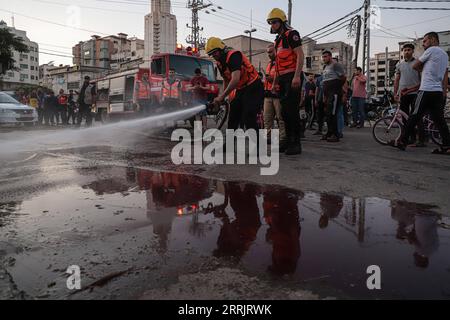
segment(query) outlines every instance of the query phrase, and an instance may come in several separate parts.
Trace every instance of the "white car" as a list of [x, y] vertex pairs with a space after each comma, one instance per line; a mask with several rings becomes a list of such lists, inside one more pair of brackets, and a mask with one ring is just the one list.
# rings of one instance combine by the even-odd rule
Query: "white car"
[[34, 125], [38, 120], [38, 116], [37, 111], [33, 108], [22, 104], [4, 92], [0, 92], [0, 124], [17, 124]]

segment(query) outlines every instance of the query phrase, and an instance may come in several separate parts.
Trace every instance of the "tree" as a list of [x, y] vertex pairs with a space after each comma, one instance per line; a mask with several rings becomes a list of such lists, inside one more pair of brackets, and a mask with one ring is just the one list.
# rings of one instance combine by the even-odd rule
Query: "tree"
[[16, 70], [14, 56], [14, 51], [19, 51], [17, 52], [24, 53], [29, 52], [28, 47], [24, 43], [23, 39], [14, 35], [14, 34], [10, 32], [8, 28], [0, 27], [0, 75], [4, 75], [8, 70]]

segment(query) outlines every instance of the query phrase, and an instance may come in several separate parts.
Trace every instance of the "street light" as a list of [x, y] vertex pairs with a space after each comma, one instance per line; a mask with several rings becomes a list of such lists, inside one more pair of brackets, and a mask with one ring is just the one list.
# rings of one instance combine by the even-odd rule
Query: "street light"
[[249, 53], [250, 63], [252, 63], [252, 33], [256, 32], [258, 30], [254, 28], [250, 29], [252, 30], [245, 30], [244, 32], [245, 34], [249, 34], [249, 39], [250, 37], [249, 44]]

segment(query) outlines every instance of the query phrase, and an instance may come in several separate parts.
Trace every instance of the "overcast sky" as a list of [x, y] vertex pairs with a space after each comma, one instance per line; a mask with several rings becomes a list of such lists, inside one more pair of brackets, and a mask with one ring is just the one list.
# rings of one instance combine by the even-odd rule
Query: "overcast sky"
[[[144, 39], [144, 17], [150, 10], [150, 0], [83, 0], [79, 1], [59, 0], [0, 0], [0, 18], [11, 25], [11, 14], [2, 10], [15, 12], [15, 28], [25, 30], [31, 40], [39, 43], [41, 52], [40, 59], [41, 64], [53, 61], [57, 64], [71, 64], [71, 58], [63, 57], [71, 54], [71, 47], [82, 40], [88, 40], [93, 33], [101, 35], [123, 33]], [[215, 15], [200, 13], [200, 22], [204, 29], [204, 37], [214, 36], [227, 37], [242, 34], [244, 30], [250, 28], [250, 16], [252, 11], [254, 26], [258, 31], [254, 36], [273, 41], [273, 37], [269, 32], [269, 27], [265, 22], [268, 12], [274, 7], [287, 8], [288, 0], [213, 0], [217, 13]], [[377, 30], [372, 32], [372, 53], [383, 52], [387, 45], [392, 50], [398, 49], [398, 42], [406, 40], [410, 37], [420, 36], [429, 31], [442, 31], [450, 29], [450, 11], [420, 11], [382, 10], [380, 18], [383, 31]], [[347, 0], [343, 1], [329, 0], [314, 1], [294, 0], [293, 25], [303, 36], [318, 29], [362, 6], [362, 0]], [[173, 12], [178, 18], [178, 43], [184, 43], [189, 31], [185, 26], [190, 22], [190, 12], [186, 7], [186, 0], [172, 1]], [[355, 38], [348, 38], [345, 29], [319, 40], [319, 42], [338, 40], [354, 45]], [[429, 7], [450, 8], [450, 3], [416, 3], [413, 7]], [[380, 6], [407, 6], [409, 5], [382, 0], [374, 0], [372, 4]], [[80, 29], [68, 28], [67, 25], [75, 26]], [[50, 21], [58, 24], [51, 24], [44, 21]], [[221, 5], [222, 11], [216, 8]]]

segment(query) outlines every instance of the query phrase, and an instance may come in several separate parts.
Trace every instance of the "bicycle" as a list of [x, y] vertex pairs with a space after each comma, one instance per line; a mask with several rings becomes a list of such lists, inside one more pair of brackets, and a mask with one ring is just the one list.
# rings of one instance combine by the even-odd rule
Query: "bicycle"
[[[372, 133], [375, 141], [382, 145], [389, 145], [391, 141], [397, 141], [403, 136], [405, 129], [409, 116], [398, 107], [394, 115], [382, 118], [377, 121], [373, 127]], [[435, 126], [434, 122], [431, 120], [428, 114], [423, 117], [422, 121], [424, 122], [425, 133], [429, 136], [434, 143], [440, 147], [444, 146], [443, 145], [441, 137], [439, 131]], [[450, 117], [445, 117], [448, 126], [450, 124]]]
[[383, 96], [381, 100], [377, 99], [373, 99], [369, 102], [365, 104], [366, 115], [367, 115], [366, 119], [370, 125], [373, 121], [375, 122], [381, 118], [385, 118], [394, 115], [397, 109], [397, 105], [392, 103], [393, 99], [393, 94], [385, 88]]

